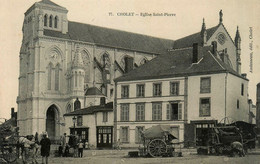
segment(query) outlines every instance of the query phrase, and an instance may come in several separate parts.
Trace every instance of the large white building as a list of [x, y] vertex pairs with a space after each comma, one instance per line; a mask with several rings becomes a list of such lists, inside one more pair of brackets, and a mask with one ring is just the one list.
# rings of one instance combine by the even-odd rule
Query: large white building
[[240, 73], [241, 62], [240, 61], [240, 44], [241, 40], [238, 28], [235, 37], [235, 41], [233, 41], [222, 23], [222, 12], [220, 12], [219, 24], [212, 28], [206, 29], [204, 21], [200, 32], [175, 41], [173, 48], [163, 55], [159, 56], [136, 69], [115, 79], [116, 84], [115, 107], [115, 137], [120, 138], [126, 147], [137, 146], [136, 144], [140, 142], [140, 131], [148, 128], [154, 125], [162, 124], [171, 126], [179, 142], [188, 141], [195, 142], [201, 145], [201, 137], [208, 134], [208, 127], [212, 127], [220, 122], [224, 123], [225, 118], [244, 121], [248, 122], [249, 117], [248, 102], [248, 80], [245, 75]]
[[[172, 40], [163, 39], [111, 29], [80, 23], [69, 21], [67, 17], [68, 10], [48, 0], [43, 0], [32, 5], [25, 13], [23, 28], [23, 38], [20, 55], [19, 94], [17, 98], [18, 108], [18, 123], [21, 135], [30, 134], [37, 132], [47, 131], [51, 139], [57, 139], [62, 135], [65, 130], [63, 115], [72, 111], [78, 108], [83, 108], [95, 104], [93, 97], [86, 95], [88, 88], [97, 87], [106, 97], [108, 103], [114, 99], [114, 83], [113, 79], [132, 69], [142, 64], [167, 50], [173, 44]], [[77, 106], [73, 105], [78, 97]]]

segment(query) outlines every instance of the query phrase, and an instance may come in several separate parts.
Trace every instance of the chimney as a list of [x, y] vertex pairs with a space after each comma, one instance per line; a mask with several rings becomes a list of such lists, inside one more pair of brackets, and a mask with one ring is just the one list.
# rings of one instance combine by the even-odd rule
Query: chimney
[[100, 97], [100, 106], [104, 107], [106, 103], [106, 98], [104, 97]]
[[218, 42], [214, 41], [210, 44], [212, 44], [212, 54], [216, 55], [217, 53], [217, 43]]
[[14, 108], [11, 108], [11, 118], [15, 117], [14, 116]]
[[193, 52], [192, 63], [197, 63], [198, 61], [198, 57], [199, 53], [198, 55], [199, 51], [198, 43], [193, 43]]
[[133, 70], [134, 63], [134, 59], [131, 57], [125, 57], [125, 73], [127, 73], [131, 71], [132, 70]]

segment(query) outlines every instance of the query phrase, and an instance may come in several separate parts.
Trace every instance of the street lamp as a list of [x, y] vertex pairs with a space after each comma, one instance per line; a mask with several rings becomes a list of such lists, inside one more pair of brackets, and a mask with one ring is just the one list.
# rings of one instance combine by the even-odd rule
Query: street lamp
[[75, 131], [75, 125], [77, 118], [74, 116], [72, 119], [74, 127], [74, 136], [76, 134]]

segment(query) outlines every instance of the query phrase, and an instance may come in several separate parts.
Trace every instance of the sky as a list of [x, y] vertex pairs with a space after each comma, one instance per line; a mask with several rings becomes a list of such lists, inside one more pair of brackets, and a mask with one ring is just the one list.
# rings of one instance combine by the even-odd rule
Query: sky
[[[256, 0], [192, 0], [194, 1], [185, 0], [122, 0], [52, 0], [57, 4], [68, 9], [68, 20], [127, 31], [163, 38], [171, 39], [175, 40], [200, 31], [202, 23], [202, 19], [205, 18], [206, 27], [209, 28], [217, 25], [219, 21], [219, 12], [221, 8], [223, 12], [223, 23], [232, 38], [234, 39], [237, 26], [239, 27], [242, 42], [241, 49], [242, 72], [247, 74], [249, 80], [249, 97], [256, 105], [256, 84], [260, 82], [260, 52], [259, 48], [260, 38], [260, 1]], [[0, 18], [1, 22], [0, 39], [0, 122], [3, 121], [1, 118], [10, 118], [10, 111], [13, 106], [17, 112], [16, 99], [18, 95], [19, 59], [19, 53], [22, 41], [22, 27], [25, 11], [37, 1], [33, 0], [0, 0]], [[142, 17], [140, 13], [164, 13], [173, 14], [176, 16], [150, 16]], [[130, 13], [139, 14], [132, 16], [118, 16], [117, 13]], [[254, 47], [250, 51], [250, 42]], [[114, 16], [109, 16], [110, 12]], [[250, 35], [250, 30], [252, 33], [252, 38]], [[252, 67], [252, 72], [249, 71]]]

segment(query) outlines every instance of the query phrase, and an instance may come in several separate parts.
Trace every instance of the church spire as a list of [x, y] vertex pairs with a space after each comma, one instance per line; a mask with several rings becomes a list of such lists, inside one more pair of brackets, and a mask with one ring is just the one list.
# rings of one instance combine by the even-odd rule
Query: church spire
[[203, 21], [201, 30], [200, 34], [202, 39], [202, 45], [204, 46], [206, 44], [207, 40], [207, 34], [205, 22], [205, 20], [203, 17]]
[[222, 8], [219, 13], [219, 23], [220, 25], [223, 21], [223, 17]]
[[240, 45], [241, 39], [239, 31], [239, 27], [237, 25], [237, 29], [235, 39], [235, 46], [238, 48], [240, 48]]
[[81, 54], [79, 51], [79, 46], [77, 43], [76, 48], [76, 50], [74, 58], [72, 62], [72, 67], [75, 68], [83, 68], [84, 67], [83, 64], [84, 66]]
[[240, 58], [241, 54], [241, 39], [238, 26], [237, 25], [237, 29], [235, 39], [236, 52], [237, 62], [237, 71], [240, 75], [241, 71], [241, 56]]

